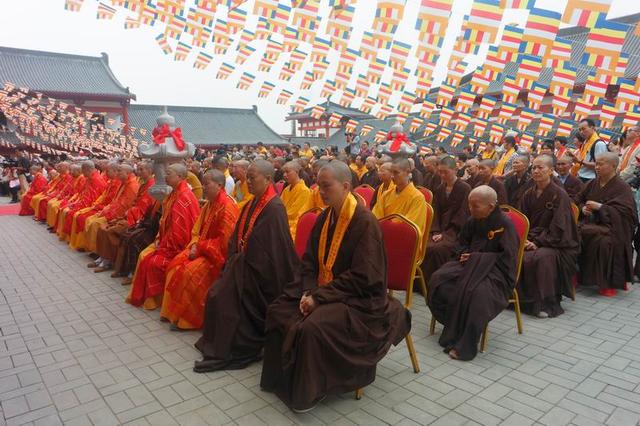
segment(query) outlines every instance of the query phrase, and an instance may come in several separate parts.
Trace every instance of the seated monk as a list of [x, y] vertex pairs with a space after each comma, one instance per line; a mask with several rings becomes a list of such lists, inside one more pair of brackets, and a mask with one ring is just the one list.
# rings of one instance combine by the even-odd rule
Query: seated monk
[[515, 156], [512, 162], [511, 172], [505, 179], [504, 184], [507, 195], [508, 203], [510, 206], [517, 207], [520, 205], [523, 195], [533, 184], [531, 178], [531, 174], [529, 170], [530, 162], [530, 157], [525, 154], [520, 154]]
[[415, 224], [420, 231], [420, 238], [423, 238], [426, 227], [426, 201], [423, 194], [416, 188], [410, 180], [411, 172], [411, 166], [407, 159], [401, 158], [394, 161], [391, 166], [392, 179], [395, 185], [395, 189], [391, 191], [386, 191], [375, 205], [372, 211], [377, 220], [395, 213], [403, 216]]
[[273, 186], [274, 169], [271, 163], [261, 159], [255, 161], [249, 168], [247, 177], [249, 189], [255, 198], [243, 208], [231, 238], [227, 261], [220, 277], [213, 285], [207, 295], [202, 337], [196, 342], [196, 347], [203, 355], [203, 360], [195, 362], [194, 371], [199, 373], [227, 369], [242, 369], [261, 358], [265, 337], [265, 320], [268, 305], [281, 294], [284, 284], [292, 281], [299, 263], [290, 234], [286, 211]]
[[186, 179], [187, 183], [197, 200], [201, 200], [203, 196], [203, 187], [198, 175], [190, 170], [188, 170]]
[[19, 213], [20, 216], [34, 215], [34, 211], [31, 207], [31, 201], [34, 196], [44, 191], [47, 187], [48, 182], [42, 173], [42, 166], [33, 164], [30, 168], [30, 172], [33, 179], [27, 192], [22, 196], [21, 203], [21, 207]]
[[462, 178], [471, 188], [475, 187], [478, 179], [478, 172], [479, 160], [475, 158], [470, 158], [465, 163], [465, 172]]
[[437, 156], [433, 155], [429, 155], [424, 158], [422, 162], [424, 168], [423, 179], [423, 186], [433, 192], [439, 187], [442, 182], [437, 170], [439, 161]]
[[373, 197], [372, 196], [371, 207], [372, 211], [379, 200], [381, 200], [384, 193], [391, 190], [395, 190], [395, 185], [393, 182], [393, 177], [391, 169], [392, 163], [390, 162], [386, 162], [381, 164], [378, 170], [378, 176], [380, 180], [380, 183], [375, 189]]
[[82, 172], [81, 164], [72, 164], [69, 169], [72, 179], [63, 189], [61, 193], [47, 202], [46, 222], [48, 226], [48, 230], [53, 233], [57, 225], [59, 212], [66, 207], [70, 203], [80, 197], [80, 194], [85, 185], [86, 178]]
[[83, 187], [75, 200], [66, 206], [58, 215], [57, 225], [55, 230], [60, 240], [68, 240], [69, 235], [72, 231], [72, 227], [74, 215], [79, 211], [92, 206], [94, 202], [104, 191], [107, 186], [107, 183], [101, 173], [97, 170], [93, 161], [87, 160], [82, 163], [82, 172], [85, 177], [85, 182]]
[[499, 205], [508, 204], [508, 198], [504, 183], [495, 177], [494, 172], [496, 165], [495, 161], [490, 159], [481, 160], [478, 166], [477, 178], [475, 181], [475, 187], [482, 185], [486, 185], [491, 187], [496, 191]]
[[571, 200], [565, 191], [553, 181], [553, 158], [548, 155], [540, 155], [533, 161], [532, 174], [533, 186], [525, 192], [519, 208], [529, 219], [530, 227], [525, 247], [525, 253], [522, 267], [520, 284], [518, 288], [522, 312], [543, 318], [558, 316], [564, 312], [560, 303], [563, 295], [572, 297], [572, 278], [577, 270], [577, 258], [579, 247], [579, 237], [570, 204]]
[[[131, 207], [118, 217], [114, 216], [99, 228], [96, 238], [96, 253], [99, 257], [87, 266], [98, 268], [93, 272], [111, 269], [116, 261], [119, 246], [123, 235], [129, 230], [133, 230], [143, 218], [148, 211], [157, 203], [148, 193], [148, 189], [154, 185], [152, 163], [148, 162], [138, 163], [137, 172], [139, 179], [139, 187], [134, 199]], [[115, 278], [121, 277], [120, 273], [116, 272], [111, 275]]]
[[291, 237], [295, 241], [296, 229], [299, 218], [304, 211], [304, 209], [308, 202], [311, 192], [299, 175], [301, 167], [299, 161], [290, 161], [284, 165], [283, 169], [285, 179], [288, 185], [282, 190], [281, 198], [286, 210], [287, 214]]
[[571, 173], [574, 163], [573, 157], [566, 155], [557, 159], [556, 165], [557, 177], [558, 181], [563, 185], [563, 187], [573, 202], [576, 202], [578, 196], [584, 188], [584, 183], [578, 178]]
[[473, 189], [469, 195], [469, 209], [472, 217], [466, 222], [461, 231], [455, 260], [446, 263], [431, 276], [428, 304], [433, 316], [445, 326], [438, 341], [451, 358], [461, 360], [471, 360], [477, 355], [479, 339], [486, 325], [508, 306], [508, 301], [515, 285], [516, 273], [516, 263], [519, 245], [518, 238], [513, 223], [500, 209], [497, 204], [497, 194], [492, 188], [482, 185]]
[[48, 170], [48, 181], [43, 190], [33, 195], [29, 203], [29, 207], [33, 212], [33, 220], [37, 221], [39, 211], [40, 201], [44, 198], [50, 193], [53, 193], [58, 186], [61, 182], [61, 177], [57, 167]]
[[469, 215], [467, 199], [470, 189], [469, 185], [457, 177], [456, 160], [450, 156], [444, 156], [439, 161], [438, 170], [442, 183], [434, 192], [433, 206], [434, 210], [434, 217], [424, 259], [421, 265], [427, 284], [432, 273], [449, 260], [455, 254], [458, 244], [458, 235]]
[[121, 186], [122, 182], [118, 177], [119, 164], [116, 162], [108, 162], [106, 169], [107, 186], [97, 199], [93, 202], [91, 206], [77, 211], [71, 219], [71, 231], [69, 235], [69, 246], [73, 249], [84, 250], [84, 242], [83, 235], [87, 220], [97, 214], [115, 199]]
[[72, 180], [72, 176], [69, 172], [69, 163], [64, 161], [57, 164], [56, 167], [57, 176], [55, 179], [55, 183], [51, 182], [45, 191], [40, 194], [37, 194], [32, 200], [31, 205], [34, 210], [34, 220], [45, 223], [46, 218], [47, 202], [59, 196]]
[[207, 200], [193, 228], [189, 245], [169, 263], [161, 312], [161, 317], [171, 322], [172, 329], [180, 330], [197, 329], [202, 327], [206, 295], [211, 285], [218, 277], [225, 263], [230, 236], [236, 224], [239, 212], [237, 204], [224, 190], [226, 178], [220, 170], [209, 170], [204, 177], [204, 194]]
[[319, 217], [313, 229], [303, 258], [300, 276], [286, 287], [284, 294], [268, 307], [266, 324], [267, 336], [261, 382], [262, 389], [276, 394], [288, 406], [296, 411], [308, 411], [327, 395], [353, 391], [368, 385], [375, 380], [377, 363], [384, 357], [392, 344], [396, 345], [405, 338], [411, 327], [410, 315], [397, 299], [387, 298], [386, 277], [386, 261], [381, 231], [376, 219], [366, 207], [358, 205], [351, 192], [351, 172], [343, 162], [330, 162], [321, 169], [318, 182], [322, 196], [329, 207]]
[[615, 174], [619, 159], [616, 153], [604, 152], [596, 155], [596, 178], [588, 182], [577, 198], [582, 215], [579, 228], [582, 243], [582, 247], [578, 260], [580, 272], [580, 284], [585, 285], [594, 285], [598, 287], [601, 295], [614, 296], [617, 289], [626, 289], [626, 283], [632, 279], [633, 269], [633, 252], [631, 243], [638, 221], [635, 202], [630, 187]]
[[171, 260], [185, 248], [190, 241], [192, 228], [200, 212], [199, 203], [187, 182], [187, 167], [179, 162], [168, 166], [165, 179], [167, 183], [173, 190], [163, 201], [159, 230], [156, 240], [140, 253], [130, 291], [125, 302], [137, 306], [142, 306], [147, 310], [153, 310], [160, 306], [165, 284], [166, 270]]
[[305, 206], [302, 210], [304, 214], [304, 212], [314, 209], [319, 209], [323, 210], [327, 207], [321, 197], [317, 183], [317, 179], [319, 171], [322, 167], [329, 162], [325, 159], [319, 159], [313, 163], [311, 167], [312, 173], [312, 180], [316, 183], [311, 189], [311, 193]]
[[[77, 247], [84, 249], [92, 253], [97, 252], [97, 238], [99, 229], [109, 223], [120, 219], [133, 204], [139, 189], [140, 185], [131, 165], [125, 163], [118, 166], [117, 177], [121, 182], [118, 192], [113, 200], [98, 213], [88, 218], [86, 222], [84, 231], [78, 234], [77, 243]], [[110, 267], [106, 262], [102, 262], [102, 258], [93, 263], [96, 264], [94, 272], [101, 272], [106, 270]]]
[[233, 176], [236, 181], [232, 194], [230, 194], [237, 203], [238, 209], [242, 209], [246, 203], [253, 199], [253, 195], [249, 191], [247, 181], [247, 173], [250, 162], [246, 160], [238, 160], [233, 163]]

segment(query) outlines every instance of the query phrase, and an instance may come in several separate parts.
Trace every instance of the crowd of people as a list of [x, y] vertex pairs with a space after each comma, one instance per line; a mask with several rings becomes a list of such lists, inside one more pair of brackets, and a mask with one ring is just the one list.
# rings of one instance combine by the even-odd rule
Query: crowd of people
[[[148, 192], [154, 184], [153, 166], [145, 160], [108, 160], [62, 161], [30, 165], [31, 187], [22, 195], [20, 215], [30, 215], [73, 249], [86, 252], [91, 258], [87, 266], [97, 273], [107, 271], [131, 288], [125, 302], [149, 310], [159, 309], [161, 317], [173, 331], [203, 329], [196, 346], [204, 357], [193, 365], [196, 373], [241, 368], [263, 359], [261, 388], [277, 394], [290, 408], [300, 412], [313, 408], [325, 395], [357, 390], [374, 381], [377, 363], [410, 332], [411, 315], [398, 300], [387, 295], [387, 261], [379, 220], [395, 213], [416, 224], [425, 253], [419, 267], [428, 285], [427, 302], [434, 318], [444, 326], [439, 342], [452, 359], [469, 360], [476, 356], [482, 331], [506, 307], [515, 287], [524, 313], [543, 319], [563, 314], [562, 297], [575, 297], [575, 285], [594, 287], [605, 297], [627, 288], [639, 271], [633, 264], [638, 218], [634, 194], [640, 161], [640, 126], [632, 126], [619, 144], [607, 144], [598, 135], [594, 122], [582, 119], [572, 142], [562, 138], [545, 141], [534, 151], [520, 147], [517, 133], [506, 133], [498, 147], [491, 143], [477, 153], [471, 147], [456, 155], [429, 149], [412, 158], [390, 157], [363, 143], [347, 152], [309, 147], [244, 147], [218, 151], [215, 155], [200, 149], [194, 158], [167, 166], [165, 180], [173, 192], [159, 203]], [[531, 227], [525, 240], [521, 274], [517, 270], [520, 242], [517, 230], [503, 209], [506, 204], [527, 216]], [[295, 251], [299, 218], [309, 210], [320, 211], [301, 258]], [[371, 188], [370, 201], [359, 195], [357, 187]]]

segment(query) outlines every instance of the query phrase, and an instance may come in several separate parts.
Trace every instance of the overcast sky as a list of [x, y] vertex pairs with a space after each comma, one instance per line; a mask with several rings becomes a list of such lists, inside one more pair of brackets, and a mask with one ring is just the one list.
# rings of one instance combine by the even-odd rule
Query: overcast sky
[[[276, 72], [266, 77], [268, 81], [279, 84], [268, 99], [257, 99], [258, 90], [265, 77], [264, 73], [257, 73], [256, 81], [249, 92], [234, 88], [242, 71], [256, 72], [258, 60], [249, 61], [227, 81], [215, 79], [221, 58], [216, 60], [203, 72], [192, 68], [196, 48], [187, 62], [174, 62], [172, 56], [166, 56], [161, 52], [154, 39], [161, 31], [157, 26], [124, 31], [123, 24], [127, 11], [119, 11], [112, 21], [100, 21], [95, 19], [97, 0], [86, 0], [81, 13], [72, 13], [64, 10], [64, 0], [2, 0], [2, 11], [0, 15], [0, 45], [4, 46], [97, 56], [102, 52], [108, 53], [111, 67], [122, 84], [129, 87], [137, 96], [137, 103], [196, 106], [248, 108], [257, 104], [259, 113], [273, 129], [284, 134], [291, 128], [283, 121], [289, 107], [276, 105], [276, 96], [283, 83], [278, 81]], [[462, 22], [463, 15], [469, 12], [473, 0], [455, 0], [449, 30], [435, 76], [437, 84], [446, 74], [446, 60]], [[367, 29], [374, 17], [376, 0], [357, 0], [352, 44], [357, 48], [363, 30]], [[419, 0], [407, 0], [404, 20], [396, 36], [401, 41], [415, 43], [414, 24]], [[609, 18], [640, 12], [640, 0], [613, 0]], [[524, 26], [526, 15], [523, 11], [505, 11], [502, 24], [517, 22]], [[566, 4], [566, 0], [538, 0], [536, 6], [561, 12]], [[489, 46], [485, 46], [478, 57], [469, 58], [470, 68], [480, 64]], [[312, 92], [312, 101], [319, 101], [318, 95], [322, 85], [317, 84]], [[328, 0], [322, 0], [322, 16], [326, 15]], [[300, 76], [284, 87], [298, 87]], [[253, 0], [248, 0], [246, 9], [252, 12]], [[355, 72], [365, 69], [363, 61], [356, 67]], [[251, 59], [260, 57], [263, 50], [259, 49]], [[187, 5], [191, 5], [194, 0], [187, 0]], [[329, 70], [335, 69], [335, 63]]]

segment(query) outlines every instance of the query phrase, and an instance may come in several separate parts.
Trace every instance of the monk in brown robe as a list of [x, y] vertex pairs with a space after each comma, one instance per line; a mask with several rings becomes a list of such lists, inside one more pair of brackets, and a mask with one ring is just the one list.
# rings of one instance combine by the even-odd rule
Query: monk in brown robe
[[167, 268], [171, 260], [185, 248], [191, 239], [191, 231], [200, 211], [199, 203], [186, 180], [188, 171], [185, 165], [178, 163], [167, 166], [166, 179], [167, 184], [172, 187], [172, 192], [163, 200], [161, 217], [158, 235], [155, 241], [151, 244], [140, 254], [130, 291], [125, 302], [137, 306], [142, 306], [147, 310], [153, 310], [160, 306], [164, 288]]
[[493, 174], [496, 167], [496, 161], [489, 159], [485, 160], [481, 160], [478, 166], [477, 180], [475, 182], [475, 187], [482, 185], [486, 185], [492, 187], [497, 193], [499, 205], [507, 204], [508, 198], [504, 183]]
[[516, 155], [512, 162], [511, 171], [504, 181], [505, 189], [507, 193], [508, 203], [511, 206], [516, 207], [520, 205], [523, 196], [526, 191], [533, 186], [533, 182], [531, 179], [531, 174], [529, 170], [530, 162], [530, 157], [527, 155]]
[[463, 179], [471, 188], [475, 187], [478, 179], [478, 172], [479, 160], [475, 158], [470, 158], [465, 163], [466, 168], [465, 169], [465, 173]]
[[556, 166], [557, 178], [573, 202], [576, 202], [579, 194], [584, 188], [584, 183], [570, 172], [574, 164], [573, 158], [565, 155], [557, 159]]
[[456, 254], [456, 259], [445, 264], [431, 276], [429, 296], [429, 308], [436, 319], [445, 326], [438, 341], [451, 358], [461, 360], [471, 360], [477, 355], [479, 339], [486, 325], [508, 306], [508, 302], [515, 284], [518, 246], [518, 237], [512, 222], [500, 209], [497, 204], [497, 195], [492, 188], [483, 185], [474, 189], [469, 195], [469, 208], [471, 216], [462, 229]]
[[359, 205], [351, 192], [351, 175], [347, 166], [339, 162], [330, 162], [320, 170], [318, 182], [322, 196], [329, 207], [320, 215], [312, 231], [302, 263], [300, 276], [286, 287], [284, 294], [269, 306], [266, 323], [267, 337], [261, 383], [263, 390], [276, 393], [283, 402], [295, 411], [308, 411], [327, 395], [353, 391], [374, 382], [376, 373], [376, 365], [384, 356], [392, 344], [398, 344], [410, 331], [411, 317], [398, 300], [387, 298], [386, 259], [382, 234], [376, 219], [367, 208]]
[[570, 205], [571, 201], [566, 192], [553, 181], [553, 158], [548, 155], [540, 155], [533, 161], [532, 174], [533, 186], [525, 192], [519, 208], [529, 219], [530, 227], [525, 247], [525, 252], [518, 290], [522, 312], [542, 318], [558, 316], [564, 312], [561, 306], [561, 296], [572, 297], [572, 278], [577, 270], [577, 258], [579, 247], [579, 239], [578, 232]]
[[633, 252], [631, 243], [638, 221], [635, 202], [630, 187], [615, 174], [619, 159], [616, 153], [605, 152], [596, 155], [596, 178], [588, 182], [577, 199], [582, 215], [579, 229], [582, 241], [582, 249], [579, 257], [580, 281], [581, 285], [594, 285], [598, 287], [601, 295], [614, 296], [617, 289], [626, 289], [626, 283], [632, 279], [633, 269]]
[[242, 209], [230, 241], [227, 261], [220, 277], [212, 286], [207, 296], [203, 334], [196, 344], [196, 348], [202, 352], [204, 360], [195, 362], [194, 371], [198, 373], [226, 369], [241, 369], [260, 359], [265, 339], [265, 319], [268, 305], [280, 295], [285, 284], [293, 281], [299, 262], [289, 230], [286, 211], [273, 186], [274, 168], [267, 160], [257, 160], [250, 166], [247, 176], [249, 189], [255, 198]]
[[28, 190], [22, 197], [21, 202], [21, 207], [19, 213], [20, 216], [34, 215], [34, 211], [31, 207], [31, 200], [35, 195], [39, 194], [47, 188], [48, 180], [42, 175], [42, 167], [39, 165], [32, 165], [30, 168], [30, 172], [33, 178]]
[[469, 185], [457, 177], [457, 170], [455, 158], [448, 156], [442, 157], [438, 166], [438, 172], [442, 180], [441, 185], [435, 190], [433, 203], [434, 211], [434, 217], [424, 259], [421, 266], [427, 283], [434, 272], [454, 255], [458, 244], [458, 235], [469, 215], [467, 199], [470, 189]]
[[[90, 267], [98, 267], [106, 269], [111, 269], [116, 261], [119, 246], [123, 236], [128, 230], [132, 230], [142, 219], [147, 212], [155, 204], [155, 200], [148, 193], [148, 189], [154, 184], [152, 164], [148, 162], [138, 163], [137, 172], [140, 184], [139, 188], [132, 205], [128, 210], [118, 217], [113, 218], [99, 228], [96, 240], [96, 246], [98, 259], [87, 266]], [[112, 274], [114, 278], [122, 276], [117, 271]]]
[[424, 169], [422, 184], [423, 186], [433, 192], [439, 187], [442, 182], [440, 176], [438, 172], [438, 166], [439, 160], [435, 155], [431, 155], [424, 158], [422, 162]]
[[172, 330], [198, 329], [202, 326], [206, 296], [211, 284], [218, 278], [226, 260], [229, 239], [237, 221], [239, 210], [235, 201], [224, 189], [226, 179], [223, 173], [218, 170], [210, 170], [204, 175], [203, 182], [204, 194], [207, 200], [193, 228], [191, 240], [188, 246], [170, 262], [167, 268], [167, 275], [163, 301], [160, 315], [171, 323]]

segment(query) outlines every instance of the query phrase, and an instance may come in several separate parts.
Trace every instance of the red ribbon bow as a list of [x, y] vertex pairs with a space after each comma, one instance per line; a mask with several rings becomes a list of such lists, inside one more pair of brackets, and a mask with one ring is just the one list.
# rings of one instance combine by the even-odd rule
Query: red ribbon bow
[[392, 133], [393, 132], [389, 132], [387, 136], [387, 140], [390, 141], [389, 140], [393, 139], [389, 149], [390, 152], [396, 152], [401, 148], [402, 144], [405, 144], [410, 145], [410, 143], [406, 134], [404, 133], [397, 134], [395, 138], [393, 138]]
[[178, 150], [182, 151], [185, 147], [185, 143], [182, 134], [181, 128], [177, 128], [172, 132], [167, 124], [163, 124], [160, 128], [154, 128], [152, 132], [153, 142], [158, 145], [164, 144], [167, 137], [171, 137], [173, 139], [176, 146]]

